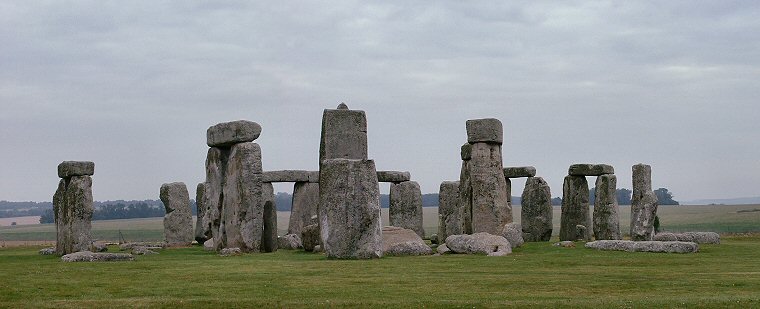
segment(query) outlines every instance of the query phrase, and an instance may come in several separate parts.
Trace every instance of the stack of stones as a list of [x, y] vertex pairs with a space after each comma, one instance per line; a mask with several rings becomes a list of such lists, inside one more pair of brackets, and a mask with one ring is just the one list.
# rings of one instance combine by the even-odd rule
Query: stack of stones
[[56, 230], [56, 254], [63, 255], [81, 251], [92, 251], [91, 223], [92, 217], [94, 211], [92, 193], [92, 176], [94, 172], [94, 163], [86, 161], [64, 161], [58, 165], [58, 175], [61, 179], [53, 197], [53, 201]]
[[483, 232], [495, 235], [500, 235], [505, 225], [512, 222], [512, 211], [507, 194], [507, 185], [503, 170], [501, 149], [503, 140], [503, 130], [501, 122], [497, 119], [490, 118], [486, 119], [467, 120], [466, 124], [468, 143], [462, 146], [461, 155], [463, 162], [460, 177], [460, 189], [459, 206], [462, 210], [463, 233], [469, 234]]
[[552, 229], [553, 209], [551, 203], [551, 194], [549, 185], [542, 177], [536, 177], [536, 169], [531, 166], [527, 167], [509, 167], [504, 169], [504, 173], [510, 191], [507, 195], [511, 197], [511, 178], [527, 177], [525, 187], [522, 194], [521, 211], [521, 226], [523, 240], [529, 242], [547, 241], [551, 238]]
[[164, 225], [164, 235], [167, 246], [176, 247], [188, 246], [192, 243], [193, 237], [193, 232], [192, 213], [190, 207], [189, 194], [186, 185], [181, 182], [175, 182], [173, 183], [166, 183], [161, 186], [160, 191], [160, 198], [165, 208]]
[[459, 207], [460, 181], [445, 181], [441, 183], [439, 191], [439, 202], [438, 213], [439, 223], [437, 237], [442, 243], [449, 235], [458, 235], [463, 234], [462, 225], [462, 215], [461, 210]]
[[292, 198], [292, 204], [288, 230], [288, 235], [299, 235], [299, 239], [304, 226], [308, 225], [309, 221], [311, 217], [317, 215], [319, 199], [319, 171], [292, 170], [283, 170], [279, 171], [268, 171], [263, 173], [263, 183], [293, 182], [294, 186]]
[[245, 252], [270, 252], [277, 249], [271, 245], [276, 243], [276, 226], [276, 214], [276, 209], [264, 209], [273, 207], [275, 203], [267, 203], [268, 193], [274, 191], [270, 183], [264, 184], [260, 145], [252, 142], [261, 134], [261, 126], [255, 122], [241, 120], [214, 125], [207, 130], [207, 143], [209, 147], [206, 163], [206, 180], [204, 184], [203, 204], [205, 210], [202, 222], [203, 233], [217, 251], [226, 248], [239, 248]]
[[658, 201], [656, 195], [652, 190], [651, 175], [651, 166], [643, 164], [637, 164], [632, 167], [633, 190], [631, 204], [631, 218], [630, 231], [631, 239], [635, 241], [648, 241], [653, 239], [655, 233], [654, 228], [654, 222], [658, 206]]
[[336, 110], [326, 109], [323, 114], [319, 162], [320, 167], [319, 184], [320, 195], [319, 212], [319, 223], [323, 249], [328, 258], [351, 259], [359, 259], [378, 258], [382, 256], [382, 234], [380, 217], [379, 187], [377, 173], [374, 161], [367, 158], [367, 123], [364, 111], [351, 110], [344, 104], [340, 104]]
[[[592, 237], [592, 230], [596, 239], [621, 239], [619, 226], [618, 209], [616, 198], [616, 179], [613, 166], [603, 164], [575, 164], [570, 166], [568, 174], [565, 178], [563, 188], [563, 198], [561, 212], [560, 240], [583, 240], [590, 241]], [[596, 190], [593, 222], [589, 208], [589, 190], [586, 176], [598, 176], [596, 183]]]
[[397, 171], [377, 171], [378, 182], [390, 182], [389, 209], [389, 224], [393, 226], [412, 230], [421, 237], [424, 237], [422, 207], [422, 194], [419, 184], [415, 181], [410, 181], [410, 173]]

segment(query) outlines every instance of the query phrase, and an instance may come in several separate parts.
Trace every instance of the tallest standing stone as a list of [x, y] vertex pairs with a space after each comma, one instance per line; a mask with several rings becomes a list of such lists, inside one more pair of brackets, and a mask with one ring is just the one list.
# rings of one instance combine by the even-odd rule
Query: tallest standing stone
[[90, 251], [92, 246], [91, 221], [94, 210], [92, 194], [92, 180], [90, 176], [94, 174], [94, 163], [87, 161], [65, 161], [58, 165], [58, 174], [61, 179], [58, 188], [53, 197], [54, 216], [56, 227], [56, 254], [63, 255], [80, 251]]
[[643, 164], [637, 164], [632, 167], [632, 181], [633, 189], [631, 205], [631, 220], [630, 229], [631, 239], [635, 241], [648, 241], [653, 239], [654, 235], [654, 222], [658, 205], [658, 201], [656, 195], [652, 190], [651, 175], [651, 166]]

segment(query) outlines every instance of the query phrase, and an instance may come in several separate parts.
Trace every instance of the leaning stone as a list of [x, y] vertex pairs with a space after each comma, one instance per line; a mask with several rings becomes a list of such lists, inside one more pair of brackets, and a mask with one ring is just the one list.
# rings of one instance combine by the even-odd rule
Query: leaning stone
[[190, 208], [190, 204], [188, 191], [184, 183], [180, 182], [166, 183], [161, 186], [160, 191], [160, 198], [165, 208], [166, 212], [163, 222], [164, 224], [164, 232], [165, 240], [168, 246], [173, 247], [189, 246], [192, 242], [193, 238], [192, 214]]
[[569, 167], [568, 175], [573, 176], [598, 176], [608, 174], [614, 174], [614, 169], [611, 165], [603, 164], [574, 164]]
[[294, 186], [292, 198], [292, 203], [288, 225], [288, 234], [294, 234], [300, 237], [303, 226], [308, 225], [311, 217], [318, 215], [319, 193], [319, 183], [297, 182]]
[[278, 238], [278, 249], [290, 250], [294, 250], [303, 248], [300, 236], [293, 234], [287, 234]]
[[526, 166], [524, 167], [506, 167], [503, 169], [505, 178], [515, 178], [534, 177], [536, 174], [536, 168], [532, 166]]
[[491, 118], [468, 120], [466, 120], [466, 127], [468, 139], [468, 143], [473, 144], [481, 142], [489, 143], [502, 144], [503, 140], [503, 129], [502, 124], [498, 119]]
[[383, 238], [383, 254], [386, 255], [396, 256], [419, 255], [428, 255], [432, 254], [432, 249], [426, 245], [422, 238], [412, 230], [391, 226], [387, 226], [382, 228]]
[[132, 248], [132, 254], [135, 255], [150, 255], [157, 254], [159, 253], [145, 247], [138, 246]]
[[452, 235], [448, 237], [445, 242], [446, 246], [454, 253], [473, 254], [477, 254], [496, 255], [511, 254], [511, 246], [507, 239], [501, 236], [492, 235], [487, 233], [477, 233], [470, 235]]
[[437, 247], [437, 253], [440, 255], [450, 253], [452, 253], [452, 251], [448, 248], [446, 244], [442, 244]]
[[134, 260], [133, 254], [119, 253], [94, 253], [90, 251], [81, 251], [77, 252], [68, 254], [62, 256], [61, 259], [64, 262], [95, 262], [118, 261], [130, 261]]
[[510, 244], [512, 249], [516, 248], [521, 246], [524, 242], [522, 231], [522, 229], [519, 223], [510, 223], [505, 225], [503, 231], [501, 235], [508, 240]]
[[210, 147], [228, 147], [238, 143], [251, 142], [255, 140], [260, 136], [262, 129], [258, 123], [245, 120], [239, 120], [235, 121], [222, 123], [212, 126], [207, 129], [207, 145]]
[[202, 245], [208, 238], [204, 233], [203, 224], [203, 219], [205, 215], [206, 208], [203, 203], [204, 201], [205, 183], [199, 183], [196, 188], [196, 205], [197, 213], [195, 229], [194, 235], [195, 239], [198, 243]]
[[551, 203], [551, 194], [549, 185], [542, 177], [530, 177], [526, 180], [526, 184], [522, 196], [522, 200], [521, 223], [524, 241], [531, 242], [546, 241], [550, 240], [553, 228], [552, 220], [553, 218], [553, 207]]
[[314, 251], [314, 248], [319, 245], [321, 241], [320, 236], [320, 230], [318, 224], [310, 224], [312, 225], [307, 225], [302, 228], [301, 234], [301, 238], [303, 249], [308, 252]]
[[323, 161], [329, 159], [350, 159], [365, 160], [368, 158], [367, 153], [367, 124], [365, 111], [344, 109], [325, 109], [323, 113], [319, 158], [320, 166]]
[[262, 178], [262, 182], [268, 183], [275, 182], [309, 182], [309, 177], [312, 172], [303, 170], [281, 170], [279, 171], [268, 171], [264, 172]]
[[462, 228], [461, 211], [458, 205], [459, 197], [459, 181], [445, 181], [441, 183], [439, 190], [439, 205], [438, 209], [439, 217], [438, 238], [441, 243], [449, 235], [463, 234]]
[[633, 190], [631, 204], [631, 213], [630, 234], [632, 240], [641, 241], [645, 241], [652, 240], [655, 234], [654, 227], [654, 223], [658, 206], [658, 201], [656, 195], [652, 190], [651, 179], [651, 169], [650, 165], [638, 164], [632, 167]]
[[618, 206], [616, 190], [616, 175], [602, 175], [597, 177], [595, 188], [595, 200], [593, 214], [593, 232], [596, 240], [613, 240], [622, 239], [619, 225]]
[[92, 251], [91, 221], [94, 210], [92, 195], [92, 178], [89, 176], [72, 176], [65, 179], [60, 180], [58, 188], [53, 197], [53, 204], [54, 218], [56, 225], [56, 254], [63, 255], [80, 251]]
[[219, 253], [220, 256], [237, 256], [242, 254], [242, 252], [240, 248], [232, 247], [234, 248], [223, 248]]
[[500, 234], [505, 224], [513, 222], [511, 205], [507, 196], [506, 181], [503, 174], [501, 154], [501, 145], [497, 144], [480, 142], [472, 145], [472, 157], [469, 163], [470, 181], [472, 189], [472, 233], [484, 232], [494, 235]]
[[377, 171], [378, 182], [386, 182], [397, 183], [410, 181], [411, 176], [409, 172], [403, 171]]
[[465, 144], [461, 146], [460, 152], [460, 156], [463, 161], [466, 161], [471, 159], [472, 149], [472, 145], [469, 143], [465, 143]]
[[41, 255], [54, 255], [56, 252], [55, 247], [47, 247], [49, 248], [44, 248], [39, 250], [38, 253]]
[[389, 222], [391, 226], [410, 229], [416, 232], [420, 237], [424, 237], [422, 209], [422, 196], [420, 187], [418, 183], [414, 181], [405, 181], [397, 184], [393, 182], [390, 186], [389, 203]]
[[602, 250], [638, 252], [672, 253], [691, 253], [698, 252], [698, 244], [691, 242], [669, 241], [641, 241], [619, 240], [600, 240], [586, 243], [584, 247], [593, 249]]
[[90, 176], [94, 175], [94, 163], [89, 161], [64, 161], [57, 166], [58, 173], [59, 178], [68, 178], [74, 176]]
[[[589, 190], [587, 181], [584, 176], [566, 176], [564, 180], [563, 191], [563, 197], [561, 211], [560, 240], [567, 240], [574, 241], [579, 239], [586, 240], [591, 240], [591, 234], [588, 228], [592, 226], [592, 219], [589, 210]], [[583, 234], [578, 234], [578, 225], [582, 225], [586, 228]]]

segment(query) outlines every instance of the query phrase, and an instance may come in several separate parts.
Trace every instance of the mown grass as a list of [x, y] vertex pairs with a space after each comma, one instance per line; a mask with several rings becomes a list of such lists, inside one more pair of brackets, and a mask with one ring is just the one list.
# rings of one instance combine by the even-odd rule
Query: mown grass
[[721, 245], [702, 245], [697, 254], [669, 254], [610, 252], [585, 249], [580, 242], [576, 248], [553, 247], [548, 243], [529, 243], [505, 257], [453, 255], [414, 257], [388, 257], [377, 260], [326, 260], [323, 255], [293, 251], [225, 257], [198, 248], [168, 249], [158, 255], [142, 256], [131, 262], [89, 263], [63, 263], [55, 256], [41, 256], [32, 247], [0, 249], [0, 307], [233, 307], [507, 307], [657, 307], [680, 308], [738, 307], [743, 308], [760, 307], [760, 235], [724, 238]]

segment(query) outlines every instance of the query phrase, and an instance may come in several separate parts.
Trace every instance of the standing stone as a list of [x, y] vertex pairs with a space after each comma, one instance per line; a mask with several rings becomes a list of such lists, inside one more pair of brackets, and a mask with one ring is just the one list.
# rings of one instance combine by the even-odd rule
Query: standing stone
[[392, 182], [390, 186], [389, 205], [389, 217], [390, 225], [393, 226], [412, 230], [421, 237], [424, 237], [422, 206], [422, 196], [419, 184], [414, 181], [407, 181], [396, 184]]
[[441, 183], [439, 193], [439, 205], [438, 209], [439, 217], [439, 225], [437, 237], [441, 240], [445, 240], [450, 235], [457, 235], [462, 234], [461, 212], [458, 206], [459, 194], [459, 181], [445, 181]]
[[461, 215], [462, 234], [472, 234], [472, 189], [470, 167], [470, 163], [472, 146], [470, 144], [466, 144], [461, 147], [462, 161], [463, 159], [460, 174], [459, 198], [458, 201], [459, 212]]
[[301, 235], [301, 231], [303, 226], [307, 225], [311, 217], [317, 215], [319, 200], [319, 183], [295, 182], [293, 191], [291, 212], [289, 221], [288, 234]]
[[166, 183], [161, 186], [160, 191], [160, 198], [165, 208], [166, 213], [164, 217], [164, 235], [167, 246], [189, 246], [192, 242], [193, 238], [192, 219], [192, 214], [190, 208], [189, 194], [185, 184], [181, 182], [175, 182], [173, 183]]
[[[76, 173], [70, 173], [65, 171], [75, 169], [72, 165], [87, 166], [81, 162], [67, 161], [62, 163], [58, 167], [59, 173], [67, 177], [60, 180], [59, 185], [53, 197], [53, 201], [56, 230], [56, 254], [63, 255], [81, 251], [92, 251], [91, 221], [94, 210], [92, 195], [92, 178], [88, 175], [69, 176]], [[60, 172], [64, 169], [64, 173]]]
[[[317, 246], [321, 246], [320, 229], [319, 224], [317, 222], [313, 223], [304, 225], [301, 231], [301, 238], [303, 249], [308, 252], [313, 252]], [[317, 221], [317, 216], [313, 216], [313, 221]], [[308, 223], [312, 221], [306, 222]]]
[[258, 144], [252, 143], [241, 143], [231, 146], [225, 173], [222, 201], [222, 219], [223, 229], [219, 227], [225, 241], [221, 247], [215, 242], [217, 249], [228, 248], [238, 248], [246, 252], [261, 252], [264, 227], [264, 204], [265, 204], [262, 179], [261, 150]]
[[262, 247], [261, 252], [273, 252], [277, 251], [279, 242], [278, 241], [277, 218], [277, 212], [274, 193], [274, 189], [271, 183], [262, 184], [263, 191], [264, 207], [263, 219], [264, 223], [263, 226]]
[[[591, 232], [592, 221], [589, 210], [589, 190], [587, 181], [584, 176], [566, 176], [564, 180], [563, 191], [563, 197], [561, 209], [561, 214], [560, 241], [568, 240], [573, 241], [580, 239], [587, 240], [591, 240]], [[578, 229], [577, 225], [582, 225], [585, 229]], [[585, 231], [580, 236], [579, 231]]]
[[320, 180], [320, 198], [319, 215], [321, 235], [323, 248], [329, 258], [350, 259], [357, 259], [378, 258], [382, 256], [382, 241], [379, 190], [374, 160], [336, 159], [321, 161]]
[[203, 226], [203, 220], [205, 213], [206, 209], [204, 205], [203, 206], [204, 200], [205, 183], [198, 183], [196, 190], [196, 204], [197, 214], [195, 228], [195, 239], [197, 243], [202, 245], [208, 238], [205, 236]]
[[511, 209], [512, 201], [511, 197], [512, 195], [512, 186], [511, 179], [507, 178], [505, 178], [506, 190], [506, 194], [507, 200]]
[[217, 250], [225, 247], [224, 227], [224, 223], [222, 215], [224, 198], [223, 193], [224, 183], [229, 155], [229, 149], [225, 149], [213, 147], [208, 150], [206, 162], [206, 179], [203, 200], [203, 206], [205, 207], [204, 216], [202, 222], [202, 228], [204, 235], [207, 239], [213, 240], [214, 249]]
[[656, 195], [652, 190], [651, 177], [651, 166], [642, 164], [637, 164], [632, 167], [633, 189], [631, 204], [631, 218], [630, 231], [631, 239], [635, 241], [648, 241], [653, 239], [654, 235], [654, 222], [658, 206], [658, 201]]
[[472, 147], [472, 157], [469, 163], [470, 178], [472, 189], [472, 233], [484, 232], [494, 235], [500, 235], [505, 224], [512, 222], [512, 213], [506, 193], [506, 180], [503, 173], [501, 150], [501, 145], [494, 143], [474, 143]]
[[602, 175], [597, 177], [595, 191], [595, 200], [593, 216], [593, 231], [596, 240], [617, 240], [622, 239], [619, 226], [618, 205], [616, 193], [616, 175]]
[[551, 203], [551, 194], [549, 185], [542, 177], [530, 177], [526, 180], [526, 184], [522, 196], [522, 200], [521, 223], [524, 241], [528, 242], [549, 241], [551, 237], [553, 227], [552, 223], [553, 215], [553, 207]]
[[332, 110], [326, 108], [323, 113], [319, 160], [321, 164], [324, 160], [341, 158], [346, 159], [358, 159], [365, 160], [368, 158], [367, 153], [367, 124], [365, 112], [357, 110], [349, 110], [344, 103], [341, 107], [346, 107]]

